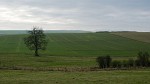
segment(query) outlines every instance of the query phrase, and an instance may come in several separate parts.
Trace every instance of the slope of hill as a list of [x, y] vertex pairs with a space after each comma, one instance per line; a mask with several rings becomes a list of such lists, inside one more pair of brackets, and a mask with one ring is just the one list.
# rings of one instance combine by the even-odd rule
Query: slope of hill
[[[95, 56], [104, 55], [108, 54], [114, 56], [136, 56], [139, 51], [149, 51], [150, 49], [150, 44], [126, 38], [108, 33], [60, 33], [54, 33], [52, 34], [47, 34], [48, 40], [49, 38], [49, 43], [46, 51], [43, 51], [43, 54], [55, 56]], [[23, 38], [26, 36], [24, 35], [9, 35], [5, 36], [0, 36], [0, 53], [6, 54], [11, 53], [18, 54], [16, 53], [26, 54], [24, 53], [31, 54], [33, 53], [25, 47], [27, 46], [24, 45]]]
[[140, 41], [145, 42], [146, 42], [150, 43], [150, 32], [118, 32], [114, 33], [111, 33], [117, 35], [128, 38]]

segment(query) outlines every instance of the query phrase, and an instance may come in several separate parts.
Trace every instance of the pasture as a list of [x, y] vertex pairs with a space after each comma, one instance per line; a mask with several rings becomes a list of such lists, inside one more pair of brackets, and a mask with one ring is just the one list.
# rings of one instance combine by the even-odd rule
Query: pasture
[[50, 71], [26, 71], [4, 70], [0, 70], [0, 83], [3, 84], [37, 84], [150, 84], [150, 75], [149, 77], [150, 71], [148, 70], [139, 70], [121, 71], [103, 71], [85, 72], [68, 72]]
[[111, 33], [117, 35], [131, 39], [132, 39], [144, 42], [150, 43], [150, 33], [148, 32], [117, 32], [115, 33]]
[[[104, 71], [106, 70], [98, 71], [92, 71], [88, 70], [92, 67], [96, 67], [98, 66], [96, 62], [95, 61], [97, 56], [110, 55], [113, 59], [118, 60], [123, 60], [136, 57], [138, 52], [141, 51], [146, 51], [150, 52], [150, 43], [125, 37], [120, 36], [113, 33], [54, 33], [50, 34], [46, 34], [49, 41], [48, 43], [47, 50], [45, 51], [40, 51], [40, 57], [36, 57], [34, 56], [34, 52], [27, 49], [24, 43], [23, 38], [28, 35], [23, 34], [13, 35], [1, 35], [0, 38], [0, 83], [5, 84], [19, 84], [29, 83], [36, 84], [72, 84], [129, 84], [127, 83], [134, 84], [149, 84], [150, 76], [149, 77], [150, 72], [149, 69], [135, 70], [116, 70]], [[69, 69], [69, 71], [65, 71], [64, 69]], [[87, 69], [87, 70], [83, 71], [82, 70], [83, 69]], [[82, 69], [80, 70], [82, 71], [78, 70], [75, 69]]]
[[[150, 50], [150, 46], [149, 43], [147, 43], [139, 41], [126, 38], [112, 34], [108, 33], [77, 33], [79, 34], [73, 33], [65, 34], [61, 34], [57, 33], [59, 34], [47, 34], [47, 35], [49, 42], [46, 51], [42, 51], [41, 55], [42, 53], [43, 55], [58, 56], [94, 56], [106, 55], [108, 54], [112, 56], [136, 56], [139, 51], [146, 51]], [[26, 48], [25, 44], [24, 46], [23, 38], [27, 35], [3, 35], [5, 36], [0, 36], [0, 53], [3, 54], [25, 54], [32, 54], [32, 52]]]
[[114, 58], [112, 59], [117, 59], [121, 60], [123, 59], [134, 58], [136, 57], [138, 52], [141, 51], [146, 51], [150, 50], [150, 46], [149, 43], [147, 43], [130, 39], [108, 33], [55, 33], [51, 34], [47, 34], [47, 37], [49, 41], [46, 51], [40, 51], [40, 57], [36, 57], [34, 56], [34, 52], [29, 50], [25, 45], [23, 39], [26, 35], [6, 35], [0, 36], [0, 66], [3, 67], [3, 66], [8, 67], [16, 66], [27, 67], [77, 67], [93, 67], [97, 66], [95, 60], [97, 56], [109, 55]]

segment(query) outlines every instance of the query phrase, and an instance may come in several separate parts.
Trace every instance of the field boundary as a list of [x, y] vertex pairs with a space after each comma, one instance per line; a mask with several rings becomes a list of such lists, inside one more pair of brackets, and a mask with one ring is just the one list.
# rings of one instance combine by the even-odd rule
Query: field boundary
[[150, 68], [148, 67], [149, 68], [143, 67], [139, 67], [125, 68], [105, 68], [101, 69], [103, 68], [100, 69], [99, 67], [45, 67], [47, 68], [43, 67], [37, 68], [29, 67], [17, 66], [14, 66], [10, 67], [0, 67], [0, 70], [18, 70], [33, 71], [55, 71], [70, 72], [82, 72], [97, 71], [112, 71], [125, 70], [129, 70], [127, 71], [134, 70], [146, 70]]

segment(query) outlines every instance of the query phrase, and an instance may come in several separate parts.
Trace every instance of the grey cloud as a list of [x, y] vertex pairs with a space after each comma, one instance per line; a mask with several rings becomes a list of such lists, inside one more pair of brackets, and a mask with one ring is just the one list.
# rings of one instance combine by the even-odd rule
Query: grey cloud
[[[13, 28], [19, 28], [19, 22], [21, 24], [20, 25], [25, 27], [25, 28], [33, 25], [37, 25], [37, 24], [45, 27], [56, 29], [60, 28], [61, 29], [74, 29], [95, 30], [122, 30], [126, 29], [129, 30], [133, 28], [132, 30], [140, 30], [141, 27], [146, 28], [143, 30], [148, 30], [150, 31], [148, 23], [150, 22], [150, 7], [148, 4], [149, 0], [142, 0], [144, 1], [138, 0], [88, 0], [40, 0], [1, 0], [0, 3], [1, 7], [5, 7], [9, 9], [13, 13], [12, 18], [16, 18], [17, 23], [13, 22], [10, 17], [1, 17], [1, 20], [3, 19], [6, 20], [5, 25], [2, 26], [13, 26]], [[24, 10], [22, 11], [17, 11], [19, 10]], [[15, 24], [18, 25], [18, 26], [15, 26]], [[8, 16], [11, 16], [8, 14], [7, 12]], [[0, 21], [1, 25], [2, 21]], [[6, 24], [9, 23], [9, 25]], [[24, 26], [27, 25], [29, 26]]]

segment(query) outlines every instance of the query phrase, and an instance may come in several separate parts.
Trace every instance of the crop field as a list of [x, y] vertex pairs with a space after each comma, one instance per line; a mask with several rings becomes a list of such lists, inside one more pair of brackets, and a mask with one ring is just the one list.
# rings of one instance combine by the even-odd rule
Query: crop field
[[[71, 33], [69, 34], [49, 34], [47, 35], [49, 42], [47, 48], [47, 50], [42, 52], [42, 54], [54, 56], [95, 56], [106, 55], [108, 54], [112, 56], [136, 56], [139, 51], [146, 51], [150, 50], [150, 44], [148, 43], [143, 42], [126, 38], [112, 34], [108, 33], [89, 33], [75, 34]], [[0, 36], [0, 53], [6, 54], [10, 53], [11, 54], [19, 54], [17, 53], [24, 54], [32, 54], [32, 52], [26, 48], [26, 47], [24, 44], [23, 39], [25, 35], [10, 35], [6, 36]]]
[[128, 38], [140, 41], [150, 43], [150, 32], [117, 32], [115, 33], [111, 33], [117, 35]]
[[[53, 33], [51, 34], [47, 34], [47, 39], [49, 40], [48, 44], [47, 49], [46, 51], [40, 51], [40, 57], [36, 57], [34, 56], [34, 52], [27, 49], [24, 43], [23, 38], [28, 35], [23, 34], [13, 35], [1, 35], [0, 38], [0, 84], [22, 84], [26, 83], [39, 84], [43, 83], [44, 84], [100, 84], [129, 84], [127, 83], [134, 84], [149, 84], [150, 82], [150, 75], [149, 77], [150, 72], [148, 68], [148, 70], [116, 70], [104, 71], [106, 70], [98, 71], [91, 71], [88, 69], [98, 66], [96, 62], [96, 56], [110, 55], [113, 59], [118, 60], [123, 60], [136, 57], [138, 52], [141, 51], [146, 51], [150, 52], [150, 43], [136, 39], [131, 38], [122, 36], [112, 33]], [[81, 70], [86, 69], [85, 72]], [[69, 68], [69, 71], [65, 71], [68, 70]], [[79, 70], [74, 70], [77, 69]]]
[[119, 59], [119, 60], [123, 59], [134, 58], [136, 57], [138, 52], [141, 51], [149, 51], [150, 49], [150, 44], [148, 43], [143, 42], [130, 39], [108, 33], [73, 33], [63, 34], [55, 33], [53, 34], [47, 34], [47, 37], [49, 41], [46, 51], [40, 51], [40, 57], [36, 57], [34, 56], [34, 52], [29, 50], [25, 45], [23, 39], [26, 35], [6, 35], [0, 36], [0, 66], [12, 67], [12, 66], [41, 67], [89, 67], [93, 66], [93, 67], [97, 66], [95, 62], [96, 57], [98, 56], [109, 55], [115, 59]]

